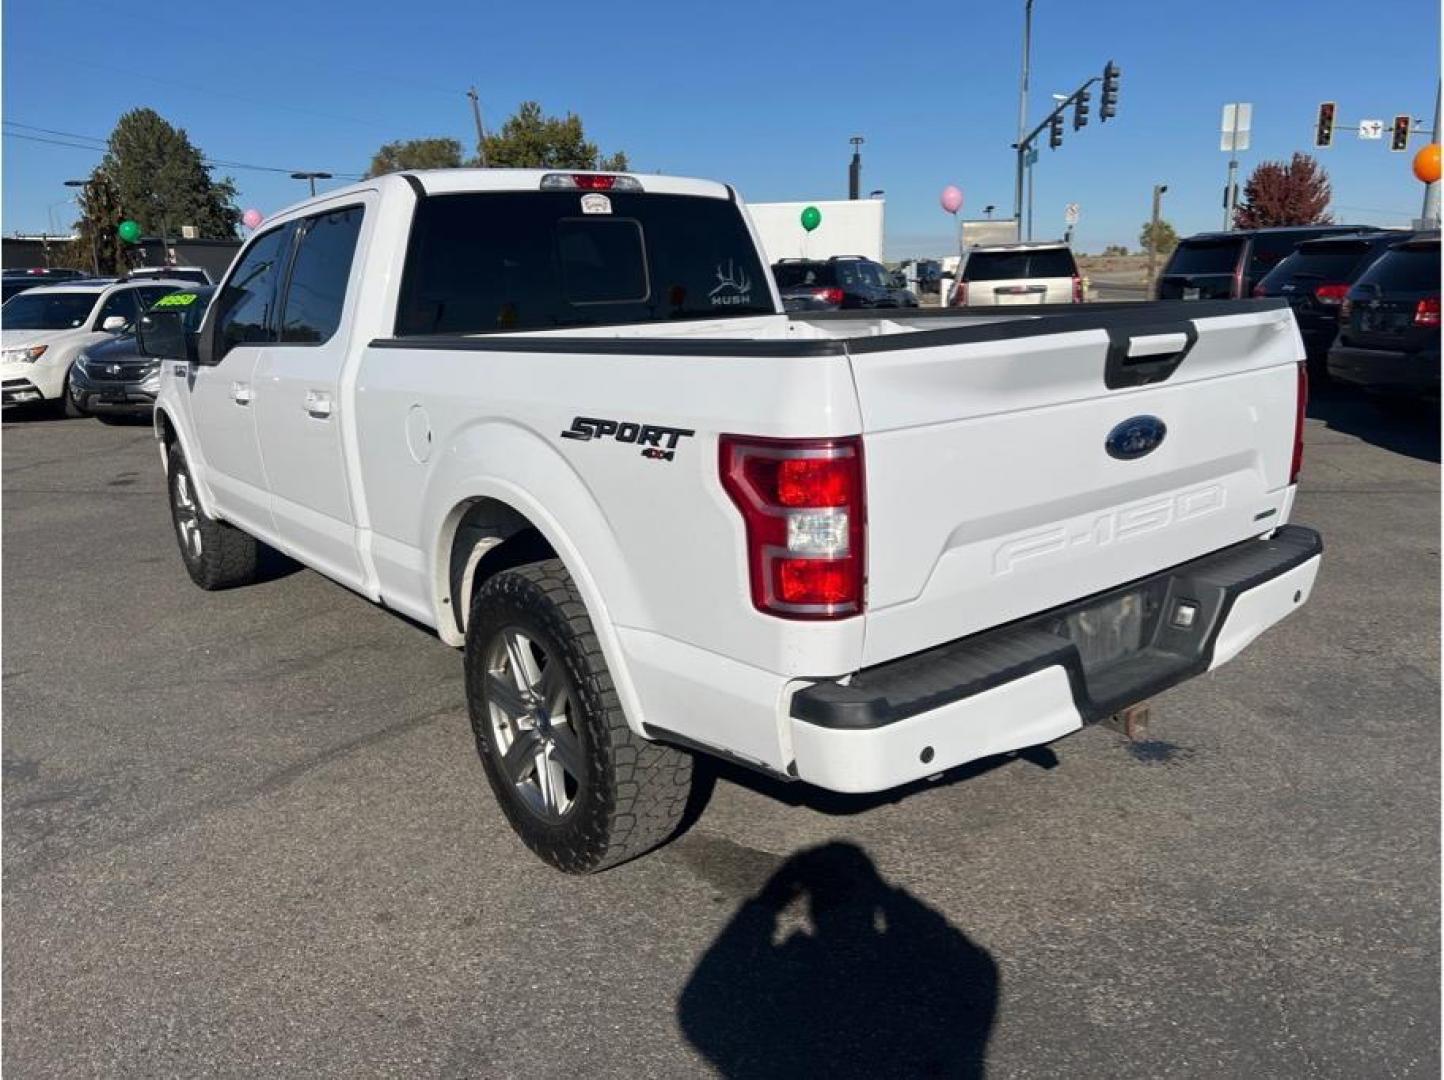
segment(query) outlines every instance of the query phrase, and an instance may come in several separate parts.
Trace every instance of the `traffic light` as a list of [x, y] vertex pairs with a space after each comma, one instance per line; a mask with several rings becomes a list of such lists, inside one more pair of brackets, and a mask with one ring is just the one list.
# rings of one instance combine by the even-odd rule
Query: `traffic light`
[[1087, 124], [1089, 111], [1090, 91], [1085, 87], [1078, 92], [1075, 98], [1075, 104], [1073, 120], [1073, 127], [1075, 131], [1080, 129]]
[[1100, 98], [1100, 106], [1099, 117], [1100, 121], [1105, 121], [1116, 114], [1119, 92], [1119, 79], [1122, 71], [1110, 60], [1104, 68]]
[[1321, 148], [1332, 146], [1336, 106], [1336, 102], [1323, 102], [1319, 107], [1316, 130], [1315, 145]]
[[1402, 152], [1407, 151], [1412, 121], [1410, 115], [1399, 115], [1394, 118], [1392, 130], [1392, 135], [1390, 148], [1391, 152]]
[[1062, 145], [1063, 139], [1063, 119], [1061, 113], [1054, 113], [1049, 122], [1049, 143], [1050, 149], [1057, 149]]

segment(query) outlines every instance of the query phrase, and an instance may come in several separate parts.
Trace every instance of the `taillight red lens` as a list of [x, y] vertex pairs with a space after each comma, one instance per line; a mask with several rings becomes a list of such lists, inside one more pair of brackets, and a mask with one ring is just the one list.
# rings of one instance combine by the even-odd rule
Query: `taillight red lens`
[[828, 287], [814, 290], [813, 294], [814, 298], [828, 303], [841, 304], [844, 298], [844, 293], [842, 289], [837, 287]]
[[1296, 422], [1290, 474], [1290, 484], [1297, 483], [1301, 471], [1304, 446], [1304, 427], [1308, 396], [1308, 380], [1306, 363], [1300, 362], [1298, 366], [1297, 383]]
[[1072, 288], [1073, 302], [1078, 303], [1084, 302], [1084, 292], [1081, 277], [1075, 274], [1072, 278]]
[[613, 188], [617, 179], [614, 175], [596, 174], [572, 174], [572, 179], [578, 188], [589, 190], [609, 190]]
[[967, 302], [967, 298], [968, 286], [966, 281], [957, 281], [950, 302], [950, 306], [965, 306]]
[[1439, 297], [1432, 297], [1419, 300], [1416, 306], [1413, 322], [1417, 326], [1439, 326], [1441, 322], [1441, 302]]
[[1321, 284], [1313, 290], [1317, 302], [1328, 305], [1338, 305], [1342, 303], [1349, 289], [1348, 284], [1342, 283]]
[[865, 502], [861, 437], [818, 439], [772, 439], [725, 435], [720, 438], [719, 469], [723, 487], [744, 518], [752, 602], [758, 610], [787, 618], [827, 619], [851, 616], [863, 611], [865, 580]]

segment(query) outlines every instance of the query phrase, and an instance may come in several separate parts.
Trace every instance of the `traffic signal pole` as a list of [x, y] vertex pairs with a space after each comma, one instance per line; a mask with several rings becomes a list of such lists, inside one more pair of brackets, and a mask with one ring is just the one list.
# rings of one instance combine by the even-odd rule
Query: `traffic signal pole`
[[[1425, 184], [1421, 216], [1426, 228], [1438, 228], [1440, 224], [1440, 181]], [[1440, 90], [1436, 84], [1436, 101], [1430, 138], [1434, 142], [1440, 141]]]

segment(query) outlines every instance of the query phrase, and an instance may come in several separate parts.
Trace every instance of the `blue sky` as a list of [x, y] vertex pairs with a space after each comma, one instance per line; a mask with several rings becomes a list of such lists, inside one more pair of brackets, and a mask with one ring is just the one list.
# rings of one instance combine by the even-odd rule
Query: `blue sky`
[[[360, 173], [382, 141], [439, 134], [474, 142], [466, 86], [477, 85], [489, 127], [531, 97], [551, 112], [576, 111], [603, 150], [625, 149], [635, 169], [724, 178], [751, 201], [844, 198], [850, 135], [865, 136], [863, 189], [886, 189], [889, 256], [942, 253], [956, 242], [937, 195], [946, 182], [964, 188], [966, 217], [990, 203], [1010, 209], [1022, 0], [943, 4], [815, 3], [490, 3], [473, 0], [325, 3], [254, 0], [232, 5], [139, 4], [112, 0], [5, 0], [3, 7], [3, 230], [33, 232], [73, 219], [62, 181], [85, 175], [99, 154], [13, 137], [39, 128], [104, 138], [122, 111], [145, 104], [183, 128], [209, 157], [254, 165]], [[1164, 214], [1183, 233], [1218, 227], [1227, 156], [1217, 149], [1220, 106], [1238, 100], [1254, 103], [1253, 143], [1241, 167], [1309, 149], [1318, 101], [1338, 100], [1341, 124], [1409, 112], [1430, 119], [1439, 72], [1439, 4], [1431, 0], [1225, 6], [1158, 0], [1035, 0], [1032, 118], [1040, 118], [1050, 91], [1070, 91], [1113, 58], [1123, 69], [1120, 115], [1105, 125], [1095, 119], [1054, 153], [1043, 147], [1036, 177], [1037, 236], [1059, 235], [1066, 202], [1082, 204], [1077, 244], [1092, 252], [1113, 241], [1135, 246], [1154, 182], [1168, 182]], [[1319, 152], [1333, 182], [1336, 219], [1402, 225], [1419, 212], [1421, 192], [1405, 156], [1341, 131], [1333, 148]], [[244, 206], [272, 212], [304, 195], [303, 185], [278, 173], [233, 169]]]

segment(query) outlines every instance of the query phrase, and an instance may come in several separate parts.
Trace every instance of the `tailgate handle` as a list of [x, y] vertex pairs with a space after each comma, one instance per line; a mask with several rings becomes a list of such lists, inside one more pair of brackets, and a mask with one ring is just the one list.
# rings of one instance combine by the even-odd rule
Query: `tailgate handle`
[[1105, 363], [1105, 384], [1110, 390], [1160, 382], [1169, 378], [1196, 344], [1198, 336], [1194, 322], [1190, 322], [1122, 328], [1108, 328], [1109, 342]]

